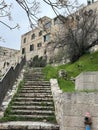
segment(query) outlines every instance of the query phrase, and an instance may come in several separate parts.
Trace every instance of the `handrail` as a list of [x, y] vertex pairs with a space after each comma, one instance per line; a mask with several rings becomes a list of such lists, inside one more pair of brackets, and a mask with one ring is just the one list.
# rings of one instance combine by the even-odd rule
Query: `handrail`
[[6, 94], [9, 89], [12, 89], [12, 87], [14, 83], [19, 75], [19, 74], [21, 71], [24, 65], [26, 60], [25, 61], [25, 57], [23, 58], [22, 58], [20, 63], [16, 63], [18, 64], [14, 67], [10, 67], [7, 71], [3, 77], [0, 81], [0, 107]]

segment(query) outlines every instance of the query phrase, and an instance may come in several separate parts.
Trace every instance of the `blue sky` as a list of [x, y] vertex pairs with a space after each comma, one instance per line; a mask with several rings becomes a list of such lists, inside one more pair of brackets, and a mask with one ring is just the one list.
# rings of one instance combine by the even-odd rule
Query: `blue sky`
[[[2, 46], [15, 49], [20, 49], [21, 41], [21, 35], [22, 35], [27, 32], [31, 30], [29, 26], [28, 18], [27, 17], [24, 11], [25, 10], [22, 10], [20, 6], [14, 1], [16, 0], [6, 0], [7, 3], [11, 3], [9, 2], [13, 3], [13, 7], [12, 12], [13, 21], [9, 22], [9, 24], [13, 26], [17, 24], [18, 22], [20, 26], [20, 28], [18, 31], [17, 29], [11, 30], [4, 26], [5, 25], [0, 24], [0, 36], [2, 36], [5, 40], [5, 42], [0, 41], [0, 46]], [[41, 13], [38, 15], [41, 17], [47, 15], [45, 16], [53, 17], [54, 15], [51, 9], [43, 3], [41, 6], [40, 11], [41, 9]], [[78, 1], [81, 5], [82, 3], [86, 4], [87, 2], [87, 0], [78, 0]], [[43, 0], [39, 0], [40, 2]]]

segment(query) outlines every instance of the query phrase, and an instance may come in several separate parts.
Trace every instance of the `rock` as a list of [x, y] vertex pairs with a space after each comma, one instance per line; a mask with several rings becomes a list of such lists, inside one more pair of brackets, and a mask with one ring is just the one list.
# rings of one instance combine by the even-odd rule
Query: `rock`
[[73, 77], [72, 77], [69, 79], [73, 82], [75, 82], [75, 78]]
[[62, 69], [63, 70], [61, 70], [57, 73], [59, 73], [59, 78], [62, 78], [67, 79], [67, 72], [66, 71]]

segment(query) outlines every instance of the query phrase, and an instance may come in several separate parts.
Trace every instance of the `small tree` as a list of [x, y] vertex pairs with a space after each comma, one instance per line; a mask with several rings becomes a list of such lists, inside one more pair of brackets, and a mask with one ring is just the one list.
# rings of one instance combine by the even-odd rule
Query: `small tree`
[[34, 58], [29, 61], [29, 67], [45, 67], [46, 65], [46, 59], [42, 57], [39, 57], [37, 54]]
[[[39, 12], [39, 8], [42, 3], [43, 5], [42, 1], [45, 3], [47, 4], [45, 5], [49, 5], [48, 8], [50, 5], [51, 10], [53, 10], [53, 12], [57, 15], [61, 14], [60, 13], [60, 10], [65, 9], [63, 10], [67, 10], [68, 13], [68, 7], [72, 7], [72, 8], [74, 7], [76, 2], [75, 1], [77, 0], [74, 0], [72, 3], [71, 0], [53, 0], [55, 1], [49, 0], [42, 0], [43, 1], [36, 0], [15, 0], [20, 6], [27, 15], [30, 25], [31, 28], [35, 27], [37, 24], [37, 22], [39, 18], [38, 16]], [[19, 25], [18, 24], [14, 26], [10, 26], [8, 23], [8, 22], [7, 18], [6, 20], [2, 20], [6, 17], [8, 17], [9, 21], [10, 20], [12, 19], [11, 14], [11, 8], [13, 4], [14, 6], [14, 2], [13, 2], [10, 4], [8, 4], [6, 0], [1, 0], [0, 3], [0, 23], [4, 25], [10, 29], [12, 29], [10, 30], [17, 28], [15, 27], [19, 28]], [[0, 36], [0, 40], [2, 40], [2, 36]]]
[[56, 40], [54, 47], [55, 48], [59, 47], [63, 47], [63, 49], [66, 45], [67, 47], [67, 53], [71, 62], [72, 62], [76, 61], [79, 57], [86, 53], [89, 49], [91, 47], [98, 43], [98, 37], [97, 39], [98, 30], [97, 19], [97, 15], [96, 10], [91, 10], [91, 9], [86, 10], [86, 8], [83, 8], [73, 14], [65, 18], [63, 25], [64, 24], [65, 24], [65, 28], [62, 34], [62, 37], [61, 35], [57, 35]]
[[0, 23], [4, 25], [10, 29], [12, 29], [10, 30], [17, 28], [15, 27], [19, 27], [19, 25], [18, 24], [14, 26], [13, 27], [8, 24], [7, 21], [5, 23], [4, 18], [8, 18], [9, 21], [12, 20], [11, 14], [11, 10], [12, 4], [10, 4], [8, 5], [5, 0], [1, 0], [0, 3]]

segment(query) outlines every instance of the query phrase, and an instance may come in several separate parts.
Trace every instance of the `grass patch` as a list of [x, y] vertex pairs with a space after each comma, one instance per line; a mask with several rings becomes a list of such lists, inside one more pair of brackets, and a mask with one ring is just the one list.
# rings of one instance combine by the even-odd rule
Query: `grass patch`
[[48, 118], [44, 117], [40, 118], [34, 117], [35, 118], [22, 117], [11, 116], [3, 117], [4, 118], [0, 119], [0, 122], [4, 122], [13, 121], [28, 121], [26, 120], [31, 121], [44, 121], [44, 120], [49, 122], [52, 123], [56, 123], [56, 120], [55, 115], [53, 115], [51, 116], [46, 117]]
[[[75, 90], [75, 84], [71, 81], [70, 80], [71, 77], [75, 77], [74, 78], [80, 74], [81, 72], [92, 71], [98, 71], [98, 50], [97, 52], [90, 54], [90, 53], [83, 55], [85, 56], [80, 57], [80, 59], [72, 64], [70, 63], [67, 64], [54, 67], [50, 65], [46, 66], [43, 71], [45, 75], [45, 77], [48, 81], [49, 80], [52, 78], [56, 78], [58, 81], [60, 87], [63, 91], [64, 92], [74, 92]], [[64, 80], [64, 79], [58, 77], [58, 71], [60, 70], [63, 69], [67, 71], [68, 76], [68, 80]]]
[[68, 79], [67, 81], [63, 79], [58, 79], [58, 82], [60, 86], [60, 90], [61, 89], [65, 92], [70, 92], [68, 91], [72, 92], [75, 91], [74, 83], [69, 81]]

